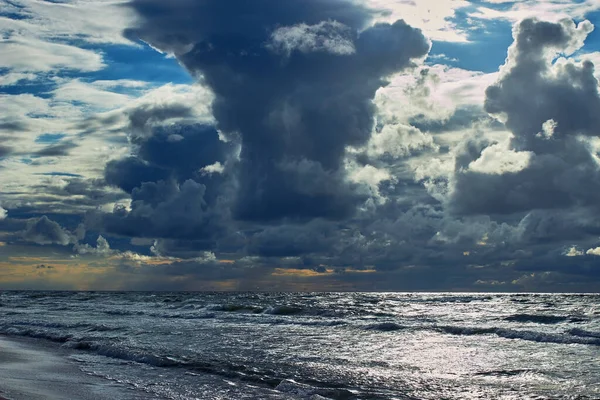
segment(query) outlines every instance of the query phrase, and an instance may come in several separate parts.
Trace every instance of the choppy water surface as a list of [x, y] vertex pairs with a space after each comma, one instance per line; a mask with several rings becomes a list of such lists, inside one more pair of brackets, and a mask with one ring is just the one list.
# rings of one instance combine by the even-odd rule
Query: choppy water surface
[[52, 341], [69, 350], [73, 361], [85, 372], [120, 382], [153, 398], [176, 399], [575, 399], [600, 399], [600, 295], [534, 294], [326, 293], [154, 293], [4, 292], [0, 294], [0, 333]]

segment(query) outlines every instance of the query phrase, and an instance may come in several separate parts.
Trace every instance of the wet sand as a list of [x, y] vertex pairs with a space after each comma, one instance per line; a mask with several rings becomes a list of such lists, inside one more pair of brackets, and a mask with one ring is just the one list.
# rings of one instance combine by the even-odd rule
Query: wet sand
[[146, 393], [139, 393], [130, 388], [102, 378], [88, 375], [79, 370], [75, 362], [67, 358], [68, 353], [57, 347], [37, 343], [33, 340], [8, 338], [0, 336], [0, 400], [105, 400], [153, 398]]

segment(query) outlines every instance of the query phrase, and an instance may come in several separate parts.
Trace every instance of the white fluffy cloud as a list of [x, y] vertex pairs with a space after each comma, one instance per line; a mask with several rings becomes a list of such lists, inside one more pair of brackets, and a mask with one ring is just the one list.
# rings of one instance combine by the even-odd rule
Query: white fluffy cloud
[[26, 80], [35, 80], [38, 76], [32, 73], [28, 73], [12, 72], [13, 73], [8, 73], [0, 76], [0, 87], [5, 86], [11, 86]]
[[595, 247], [597, 248], [591, 248], [586, 251], [586, 254], [589, 255], [600, 256], [600, 247]]
[[[564, 252], [564, 255], [568, 257], [576, 257], [583, 256], [584, 254], [584, 252], [575, 246], [573, 246], [568, 249], [568, 250]], [[587, 254], [590, 254], [590, 251], [593, 249], [589, 249], [591, 250], [588, 250]]]
[[34, 37], [14, 36], [7, 39], [0, 40], [0, 68], [6, 68], [12, 71], [21, 72], [46, 72], [60, 70], [77, 70], [85, 72], [96, 71], [102, 69], [105, 65], [100, 54], [93, 51], [84, 49], [69, 45], [49, 42]]
[[95, 82], [89, 83], [83, 82], [78, 79], [73, 79], [61, 84], [52, 92], [54, 96], [54, 100], [71, 102], [75, 101], [84, 103], [100, 110], [105, 110], [114, 109], [118, 107], [124, 106], [133, 100], [133, 97], [120, 93], [118, 93], [105, 89], [112, 88], [103, 81], [99, 84]]
[[414, 127], [409, 125], [399, 124], [387, 124], [378, 132], [374, 132], [367, 146], [368, 155], [377, 156], [387, 155], [400, 158], [409, 156], [413, 154], [427, 149], [436, 151], [440, 147], [435, 143], [431, 134], [425, 133]]
[[96, 242], [96, 247], [91, 246], [87, 244], [79, 244], [79, 243], [75, 245], [73, 250], [77, 253], [83, 255], [88, 255], [107, 256], [113, 254], [114, 252], [110, 247], [109, 243], [103, 236], [99, 235]]
[[[523, 0], [519, 1], [511, 0], [486, 0], [483, 4], [478, 6], [476, 11], [471, 13], [469, 16], [489, 20], [505, 19], [512, 22], [516, 22], [526, 18], [533, 17], [549, 21], [557, 21], [564, 18], [573, 19], [571, 18], [582, 19], [587, 14], [594, 11], [600, 10], [600, 3], [596, 0], [585, 0], [581, 1], [565, 0]], [[507, 9], [501, 10], [494, 9], [485, 4], [486, 3], [497, 4], [502, 3], [511, 5]]]
[[398, 19], [403, 19], [411, 25], [422, 29], [425, 34], [433, 40], [460, 42], [466, 42], [468, 41], [466, 32], [457, 27], [449, 21], [456, 15], [456, 11], [470, 5], [469, 1], [461, 0], [430, 0], [408, 1], [386, 0], [365, 0], [366, 4], [369, 6], [382, 11], [379, 15], [376, 15], [375, 20], [380, 21], [392, 22]]
[[458, 108], [474, 106], [481, 108], [485, 97], [485, 89], [497, 78], [497, 73], [485, 74], [481, 72], [455, 68], [439, 64], [421, 67], [417, 72], [399, 74], [393, 77], [390, 85], [377, 91], [375, 102], [378, 108], [378, 118], [387, 121], [406, 121], [411, 118], [417, 116], [432, 120], [444, 120], [452, 116]]
[[500, 175], [510, 173], [515, 173], [523, 170], [529, 165], [531, 158], [535, 156], [534, 152], [524, 151], [515, 151], [509, 148], [508, 142], [503, 143], [498, 143], [488, 147], [483, 150], [480, 157], [469, 164], [468, 168], [472, 171], [487, 174], [495, 174]]
[[355, 48], [348, 27], [336, 21], [323, 21], [318, 24], [312, 25], [302, 24], [286, 27], [281, 27], [277, 29], [272, 33], [270, 46], [274, 51], [289, 55], [294, 51], [298, 51], [303, 53], [318, 52], [326, 52], [338, 55], [349, 55], [355, 53]]
[[24, 36], [45, 39], [71, 40], [75, 39], [95, 43], [131, 45], [133, 44], [122, 36], [123, 27], [130, 26], [134, 20], [134, 16], [124, 5], [128, 1], [118, 0], [66, 0], [58, 2], [30, 0], [14, 0], [0, 4], [0, 11], [22, 17], [14, 19], [0, 17], [0, 32], [13, 32]]

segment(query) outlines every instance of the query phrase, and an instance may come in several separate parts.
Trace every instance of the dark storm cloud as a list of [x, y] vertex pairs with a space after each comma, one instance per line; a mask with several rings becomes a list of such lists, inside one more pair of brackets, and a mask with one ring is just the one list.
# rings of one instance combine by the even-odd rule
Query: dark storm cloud
[[173, 238], [190, 239], [209, 238], [219, 234], [223, 229], [220, 224], [221, 215], [209, 207], [205, 199], [206, 186], [190, 179], [180, 184], [172, 180], [153, 182], [145, 182], [138, 188], [133, 189], [132, 195], [131, 212], [121, 208], [116, 208], [112, 214], [106, 214], [90, 216], [88, 222], [93, 227], [98, 227], [112, 233], [128, 236], [158, 238]]
[[[600, 96], [592, 62], [588, 61], [578, 64], [570, 60], [553, 61], [559, 54], [570, 54], [580, 48], [592, 27], [586, 20], [577, 26], [567, 19], [555, 24], [527, 18], [514, 28], [515, 41], [509, 50], [506, 64], [502, 67], [499, 81], [486, 89], [485, 110], [503, 119], [507, 128], [514, 134], [507, 150], [492, 143], [477, 143], [477, 137], [457, 152], [456, 172], [452, 190], [451, 209], [460, 214], [507, 214], [538, 209], [558, 209], [597, 205], [600, 200], [600, 170], [585, 136], [597, 136], [600, 129]], [[506, 168], [520, 162], [525, 164], [518, 168]], [[486, 171], [479, 170], [474, 166], [485, 167]]]
[[0, 157], [5, 157], [12, 153], [14, 150], [12, 147], [8, 146], [0, 145]]
[[187, 179], [195, 178], [197, 180], [202, 180], [202, 174], [200, 170], [204, 167], [220, 162], [224, 163], [228, 155], [233, 151], [232, 143], [227, 143], [219, 139], [218, 132], [211, 126], [197, 124], [195, 125], [171, 125], [167, 127], [158, 127], [153, 130], [152, 135], [146, 138], [135, 139], [133, 143], [139, 145], [137, 156], [141, 159], [170, 172], [177, 181], [181, 182]]
[[[222, 141], [214, 127], [200, 124], [173, 124], [166, 126], [148, 127], [144, 125], [144, 135], [138, 135], [136, 131], [132, 131], [130, 139], [134, 147], [134, 155], [126, 158], [109, 162], [105, 169], [105, 178], [107, 182], [118, 187], [127, 192], [131, 191], [145, 182], [155, 182], [162, 180], [172, 179], [180, 183], [192, 178], [199, 182], [206, 183], [210, 181], [210, 174], [203, 173], [202, 168], [212, 165], [218, 162], [224, 164], [235, 147], [233, 144]], [[158, 121], [156, 114], [153, 118]]]
[[320, 253], [329, 251], [335, 237], [335, 230], [336, 226], [326, 221], [315, 220], [305, 226], [289, 225], [282, 225], [269, 227], [255, 234], [250, 238], [247, 250], [249, 254], [265, 257], [284, 257], [301, 256], [313, 253]]
[[[213, 173], [205, 172], [212, 166], [218, 165], [223, 167], [235, 146], [221, 140], [213, 127], [198, 124], [188, 125], [175, 124], [164, 127], [154, 127], [144, 136], [133, 136], [131, 140], [135, 146], [135, 155], [108, 163], [105, 170], [105, 178], [108, 183], [119, 187], [130, 194], [132, 199], [131, 212], [121, 209], [111, 214], [91, 216], [88, 222], [109, 232], [128, 236], [194, 240], [212, 238], [223, 230], [221, 225], [227, 214], [219, 205], [223, 170], [216, 169]], [[198, 245], [195, 241], [190, 245]]]
[[369, 139], [373, 122], [374, 107], [371, 101], [377, 89], [385, 85], [387, 76], [411, 65], [411, 59], [426, 56], [430, 46], [421, 32], [400, 21], [393, 24], [378, 24], [358, 33], [369, 22], [369, 12], [354, 2], [324, 0], [275, 2], [266, 0], [250, 2], [177, 1], [169, 3], [142, 0], [132, 2], [131, 7], [143, 18], [140, 26], [127, 32], [132, 37], [139, 38], [164, 51], [173, 52], [184, 66], [211, 88], [214, 93], [213, 112], [219, 129], [233, 139], [238, 132], [241, 137], [241, 152], [237, 175], [237, 187], [233, 209], [237, 218], [260, 221], [287, 218], [309, 219], [317, 217], [340, 219], [352, 214], [357, 204], [365, 200], [346, 179], [342, 163], [346, 146], [363, 144]]
[[151, 182], [157, 180], [168, 178], [169, 172], [159, 167], [150, 164], [133, 156], [122, 159], [110, 161], [105, 168], [105, 179], [107, 183], [118, 187], [128, 193], [145, 182]]
[[42, 245], [48, 245], [52, 244], [67, 245], [74, 241], [74, 237], [70, 233], [63, 228], [56, 222], [45, 216], [38, 218], [29, 220], [26, 224], [26, 228], [22, 233], [22, 238], [27, 241]]
[[594, 65], [588, 61], [579, 66], [571, 62], [555, 65], [557, 76], [551, 76], [552, 60], [555, 54], [571, 53], [583, 45], [583, 40], [594, 27], [588, 22], [583, 22], [577, 28], [572, 21], [566, 20], [556, 23], [527, 19], [517, 25], [515, 32], [515, 41], [509, 50], [509, 59], [504, 68], [509, 68], [501, 77], [499, 81], [486, 90], [485, 110], [493, 114], [506, 113], [506, 125], [515, 135], [515, 148], [520, 149], [543, 148], [545, 144], [538, 135], [544, 122], [553, 119], [559, 125], [555, 135], [559, 137], [576, 134], [595, 135], [600, 124], [600, 117], [596, 111], [600, 106], [597, 81], [593, 75]]

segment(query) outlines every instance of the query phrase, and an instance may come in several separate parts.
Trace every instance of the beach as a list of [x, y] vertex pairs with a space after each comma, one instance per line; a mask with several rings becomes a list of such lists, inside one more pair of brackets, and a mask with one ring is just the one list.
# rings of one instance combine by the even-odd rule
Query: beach
[[115, 382], [85, 374], [77, 366], [75, 361], [69, 359], [66, 351], [51, 343], [47, 344], [24, 338], [13, 338], [0, 336], [0, 400], [57, 400], [74, 399], [81, 400], [142, 399], [127, 388]]

